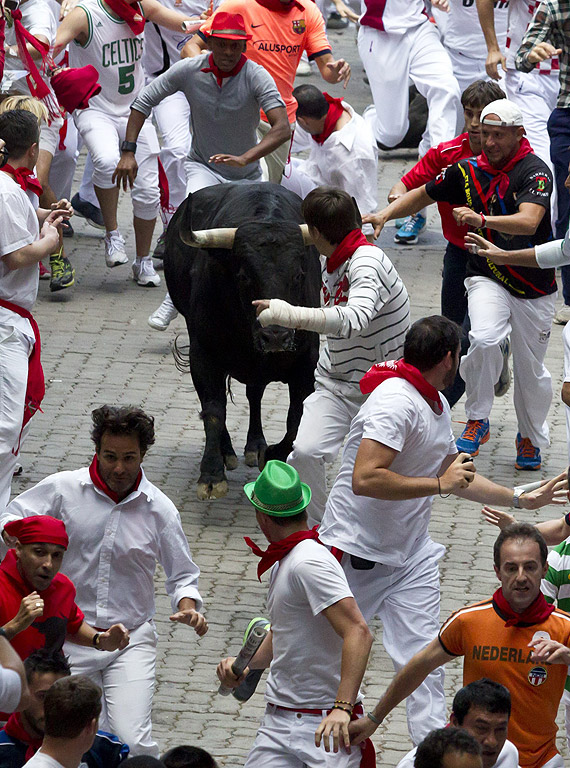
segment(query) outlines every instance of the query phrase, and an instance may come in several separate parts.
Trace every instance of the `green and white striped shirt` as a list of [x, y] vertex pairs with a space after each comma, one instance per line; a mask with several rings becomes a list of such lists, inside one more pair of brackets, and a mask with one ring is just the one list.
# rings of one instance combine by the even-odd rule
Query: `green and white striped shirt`
[[[549, 552], [548, 559], [548, 570], [545, 577], [542, 581], [541, 589], [546, 599], [549, 603], [557, 603], [558, 608], [570, 613], [570, 537], [569, 537]], [[565, 689], [570, 691], [570, 675], [566, 679]]]

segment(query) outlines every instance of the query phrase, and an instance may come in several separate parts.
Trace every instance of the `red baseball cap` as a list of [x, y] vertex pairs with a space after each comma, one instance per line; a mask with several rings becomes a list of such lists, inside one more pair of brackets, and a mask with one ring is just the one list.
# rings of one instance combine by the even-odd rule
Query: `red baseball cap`
[[213, 16], [211, 28], [209, 32], [209, 37], [214, 37], [233, 40], [241, 40], [246, 41], [252, 39], [252, 35], [247, 34], [244, 20], [241, 14], [231, 13], [220, 11]]

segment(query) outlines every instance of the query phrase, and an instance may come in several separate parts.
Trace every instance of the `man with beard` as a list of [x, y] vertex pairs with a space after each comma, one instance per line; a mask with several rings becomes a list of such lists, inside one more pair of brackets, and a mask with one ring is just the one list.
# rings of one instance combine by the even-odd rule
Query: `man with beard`
[[[460, 330], [456, 324], [440, 315], [419, 319], [410, 329], [405, 339], [403, 359], [374, 365], [361, 381], [361, 391], [371, 393], [353, 421], [345, 446], [340, 472], [330, 493], [319, 534], [324, 543], [344, 553], [341, 561], [350, 587], [367, 623], [376, 615], [382, 620], [384, 647], [398, 670], [438, 634], [440, 601], [438, 561], [446, 549], [431, 539], [428, 532], [433, 496], [451, 494], [480, 503], [493, 498], [498, 506], [520, 506], [531, 510], [552, 502], [566, 475], [554, 479], [537, 490], [524, 495], [494, 483], [475, 472], [474, 465], [467, 453], [458, 453], [451, 428], [450, 408], [441, 392], [454, 379], [459, 359]], [[446, 724], [446, 713], [442, 669], [434, 670], [408, 699], [408, 726], [413, 743], [417, 745], [430, 731]]]

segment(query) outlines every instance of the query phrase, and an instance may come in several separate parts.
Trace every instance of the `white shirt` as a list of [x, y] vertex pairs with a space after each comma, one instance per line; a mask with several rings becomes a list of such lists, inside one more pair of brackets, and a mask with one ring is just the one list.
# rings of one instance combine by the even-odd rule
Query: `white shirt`
[[[472, 59], [486, 59], [486, 45], [485, 40], [478, 17], [476, 3], [469, 0], [450, 0], [448, 13], [437, 13], [438, 27], [440, 16], [446, 16], [445, 22], [444, 41], [445, 46], [455, 52]], [[509, 6], [509, 2], [496, 2], [494, 12], [494, 21], [496, 37], [501, 51], [505, 50]]]
[[65, 768], [62, 764], [53, 758], [42, 752], [40, 748], [30, 760], [23, 765], [28, 766], [31, 768]]
[[4, 668], [0, 666], [0, 709], [2, 712], [11, 713], [15, 711], [20, 701], [21, 695], [21, 679], [17, 672], [13, 670]]
[[[142, 61], [144, 71], [148, 79], [152, 79], [165, 71], [176, 62], [180, 61], [182, 48], [193, 37], [194, 33], [186, 34], [181, 30], [176, 32], [159, 26], [153, 22], [147, 22], [144, 31], [144, 51]], [[161, 5], [190, 17], [199, 17], [202, 12], [206, 11], [208, 4], [206, 0], [161, 0]]]
[[[361, 12], [364, 16], [369, 15], [374, 19], [376, 28], [383, 27], [382, 31], [391, 33], [402, 34], [419, 25], [428, 21], [424, 0], [387, 0], [381, 3], [374, 3], [374, 8], [367, 13], [366, 0], [361, 0]], [[366, 18], [362, 22], [362, 16], [360, 21], [366, 25]]]
[[[497, 760], [491, 768], [518, 768], [519, 764], [518, 759], [519, 759], [518, 750], [512, 742], [506, 740]], [[415, 746], [411, 751], [406, 754], [398, 764], [396, 768], [414, 768], [414, 761], [417, 750]]]
[[[6, 173], [0, 171], [0, 219], [2, 223], [0, 230], [0, 257], [17, 250], [36, 241], [39, 237], [39, 224], [36, 212], [28, 196], [14, 180]], [[31, 311], [37, 297], [39, 281], [39, 267], [37, 263], [19, 269], [9, 270], [1, 257], [0, 260], [0, 298]], [[35, 336], [28, 320], [9, 310], [0, 307], [0, 324], [13, 326], [18, 329], [33, 341]]]
[[198, 611], [203, 603], [198, 590], [199, 569], [193, 562], [177, 509], [169, 498], [145, 478], [144, 471], [138, 489], [117, 504], [93, 484], [87, 468], [53, 474], [15, 498], [0, 517], [0, 526], [13, 519], [38, 514], [47, 514], [64, 521], [71, 544], [64, 555], [62, 570], [74, 583], [77, 591], [76, 601], [85, 614], [86, 621], [92, 626], [104, 628], [121, 621], [131, 630], [152, 619], [155, 612], [153, 577], [157, 561], [163, 566], [166, 578], [166, 590], [171, 599], [174, 612], [183, 596], [194, 599]]
[[436, 477], [444, 460], [450, 454], [455, 455], [457, 451], [452, 431], [449, 405], [442, 395], [444, 412], [437, 416], [411, 383], [399, 378], [390, 378], [375, 388], [353, 420], [343, 453], [341, 468], [329, 496], [319, 534], [322, 541], [351, 554], [373, 561], [396, 567], [403, 566], [411, 553], [429, 540], [428, 527], [431, 513], [432, 497], [393, 501], [355, 495], [352, 490], [352, 478], [356, 454], [363, 438], [374, 440], [398, 452], [389, 469], [401, 475], [413, 477]]
[[352, 594], [341, 566], [327, 548], [313, 540], [304, 540], [297, 545], [272, 569], [267, 603], [273, 635], [273, 656], [268, 677], [265, 697], [268, 702], [291, 708], [330, 708], [336, 697], [340, 681], [342, 641], [322, 611]]
[[407, 290], [389, 258], [381, 249], [369, 244], [357, 248], [352, 257], [331, 273], [327, 273], [325, 256], [321, 257], [323, 292], [323, 302], [327, 315], [336, 315], [337, 325], [333, 332], [327, 332], [326, 344], [322, 347], [316, 370], [316, 380], [325, 387], [350, 394], [356, 390], [360, 396], [358, 382], [374, 363], [401, 357], [405, 336], [409, 327], [409, 300]]
[[377, 210], [377, 146], [369, 125], [350, 105], [343, 101], [342, 106], [351, 115], [351, 120], [339, 130], [332, 133], [322, 145], [311, 139], [311, 148], [309, 158], [300, 164], [300, 170], [308, 176], [319, 186], [333, 186], [343, 190], [355, 198], [361, 214]]
[[[19, 5], [22, 15], [22, 25], [35, 36], [39, 35], [44, 37], [49, 41], [50, 46], [54, 44], [57, 28], [57, 20], [47, 0], [26, 0]], [[23, 94], [30, 95], [29, 87], [26, 80], [28, 72], [25, 66], [19, 57], [6, 54], [4, 72], [1, 82], [0, 89], [1, 94]], [[5, 34], [5, 41], [7, 46], [16, 46], [15, 28], [6, 25]], [[42, 68], [41, 60], [34, 60], [40, 73]], [[49, 78], [44, 78], [49, 84]]]

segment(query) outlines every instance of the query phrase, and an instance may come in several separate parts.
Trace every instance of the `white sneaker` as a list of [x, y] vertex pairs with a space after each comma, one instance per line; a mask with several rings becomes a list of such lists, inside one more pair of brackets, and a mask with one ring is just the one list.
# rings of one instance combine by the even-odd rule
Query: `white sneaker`
[[156, 272], [151, 258], [147, 257], [138, 262], [134, 261], [132, 265], [133, 278], [137, 283], [138, 285], [146, 287], [155, 287], [160, 285], [161, 281], [160, 277]]
[[112, 268], [129, 262], [129, 260], [125, 248], [125, 242], [119, 231], [117, 230], [106, 234], [104, 241], [105, 245], [105, 258], [107, 267]]
[[154, 312], [149, 316], [148, 321], [149, 326], [155, 330], [164, 331], [168, 328], [170, 322], [178, 316], [178, 312], [175, 308], [169, 294], [167, 292], [165, 299], [155, 312]]

